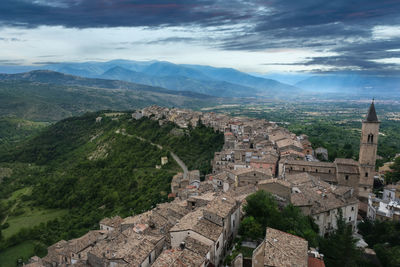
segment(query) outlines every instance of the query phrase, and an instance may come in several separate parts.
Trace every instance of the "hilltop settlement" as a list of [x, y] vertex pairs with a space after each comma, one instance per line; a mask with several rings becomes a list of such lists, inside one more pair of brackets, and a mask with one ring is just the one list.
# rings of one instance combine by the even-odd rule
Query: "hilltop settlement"
[[[83, 236], [69, 241], [62, 240], [49, 247], [47, 256], [43, 258], [33, 257], [27, 266], [137, 266], [141, 267], [194, 266], [222, 266], [224, 259], [230, 252], [244, 215], [243, 208], [247, 196], [262, 189], [273, 195], [281, 207], [291, 204], [299, 208], [303, 214], [311, 216], [319, 228], [319, 234], [323, 236], [338, 228], [339, 212], [356, 233], [358, 220], [365, 218], [388, 220], [400, 220], [399, 186], [393, 185], [385, 189], [383, 200], [372, 195], [380, 123], [372, 103], [362, 125], [359, 161], [339, 157], [332, 162], [323, 162], [316, 159], [314, 150], [306, 135], [298, 136], [272, 122], [244, 117], [232, 117], [228, 115], [154, 106], [147, 107], [132, 114], [132, 120], [138, 120], [145, 116], [157, 121], [161, 125], [170, 121], [182, 128], [195, 127], [200, 123], [224, 133], [224, 150], [215, 153], [212, 163], [213, 171], [202, 178], [198, 170], [186, 170], [174, 176], [171, 183], [170, 202], [160, 204], [146, 212], [124, 218], [118, 216], [101, 220], [98, 229], [87, 233]], [[305, 239], [268, 227], [264, 240], [255, 246], [251, 260], [251, 266], [325, 266], [323, 256], [315, 249], [310, 247]], [[243, 266], [244, 256], [240, 255], [232, 261], [232, 266]]]

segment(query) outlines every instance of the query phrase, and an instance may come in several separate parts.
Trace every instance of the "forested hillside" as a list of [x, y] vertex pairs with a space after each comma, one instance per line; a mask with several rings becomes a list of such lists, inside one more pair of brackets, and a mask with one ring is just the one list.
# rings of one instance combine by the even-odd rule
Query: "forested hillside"
[[[5, 174], [1, 178], [0, 196], [1, 242], [0, 262], [7, 262], [8, 266], [14, 266], [16, 259], [21, 257], [25, 259], [34, 254], [45, 255], [47, 246], [61, 239], [71, 239], [98, 227], [98, 222], [104, 217], [118, 214], [124, 216], [142, 212], [161, 202], [167, 201], [172, 176], [181, 170], [170, 155], [170, 151], [174, 152], [188, 165], [189, 169], [200, 168], [203, 173], [209, 171], [211, 159], [215, 151], [220, 150], [223, 144], [223, 135], [201, 125], [197, 128], [181, 129], [172, 123], [161, 126], [155, 121], [145, 118], [138, 120], [131, 119], [130, 113], [96, 112], [66, 119], [48, 127], [39, 134], [28, 140], [20, 143], [12, 149], [0, 151], [0, 170]], [[161, 165], [161, 156], [168, 156], [169, 163], [158, 169], [155, 165]], [[146, 140], [162, 145], [162, 150]], [[30, 223], [21, 225], [21, 221]], [[136, 138], [140, 136], [147, 140]]]
[[217, 103], [222, 100], [213, 97], [192, 92], [177, 91], [169, 90], [162, 88], [111, 80], [83, 78], [49, 71], [35, 71], [30, 73], [11, 75], [0, 74], [0, 117], [9, 116], [26, 119], [27, 120], [53, 122], [72, 116], [81, 115], [86, 112], [109, 109], [118, 110], [124, 110], [140, 108], [154, 104], [172, 107], [185, 107], [196, 108], [212, 105]]

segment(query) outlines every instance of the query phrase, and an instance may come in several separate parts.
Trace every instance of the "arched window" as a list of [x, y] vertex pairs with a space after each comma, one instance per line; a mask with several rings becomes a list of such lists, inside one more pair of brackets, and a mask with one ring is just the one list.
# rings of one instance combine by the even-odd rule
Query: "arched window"
[[374, 135], [373, 134], [369, 134], [368, 137], [367, 143], [368, 142], [369, 143], [373, 143]]

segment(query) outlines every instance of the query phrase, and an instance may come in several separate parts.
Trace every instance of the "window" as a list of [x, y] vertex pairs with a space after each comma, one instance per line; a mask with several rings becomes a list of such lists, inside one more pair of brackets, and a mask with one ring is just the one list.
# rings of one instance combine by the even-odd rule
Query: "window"
[[351, 217], [349, 217], [349, 223], [351, 221]]
[[351, 211], [354, 211], [354, 207], [351, 207]]
[[303, 168], [303, 172], [305, 172], [305, 168]]
[[254, 173], [254, 176], [256, 176], [256, 173]]
[[365, 175], [365, 177], [368, 177], [368, 172], [366, 172]]
[[369, 134], [368, 137], [367, 143], [368, 142], [369, 143], [373, 143], [374, 135], [373, 134]]
[[345, 178], [345, 180], [349, 180], [349, 175], [346, 175]]
[[327, 171], [330, 173], [331, 173], [331, 170]]
[[216, 247], [218, 250], [219, 246], [219, 242], [217, 242]]
[[316, 169], [316, 173], [318, 173], [318, 169]]
[[149, 263], [151, 263], [151, 254], [149, 254]]

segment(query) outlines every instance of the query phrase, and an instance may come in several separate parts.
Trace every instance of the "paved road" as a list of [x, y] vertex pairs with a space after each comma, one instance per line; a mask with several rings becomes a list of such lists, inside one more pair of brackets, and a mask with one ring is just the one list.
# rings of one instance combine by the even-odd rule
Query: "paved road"
[[188, 169], [186, 165], [184, 163], [176, 154], [171, 151], [170, 152], [171, 154], [175, 161], [176, 161], [183, 171], [183, 177], [184, 179], [187, 178], [188, 173]]
[[[188, 169], [184, 162], [174, 153], [171, 151], [169, 151], [174, 159], [176, 161], [183, 171], [183, 177], [184, 179], [187, 178], [188, 173]], [[142, 141], [148, 142], [152, 145], [157, 147], [162, 150], [163, 148], [161, 145], [153, 143], [146, 139], [142, 137], [135, 135], [133, 135], [127, 134], [123, 132], [118, 131], [115, 133], [119, 133], [127, 136], [136, 138]]]

